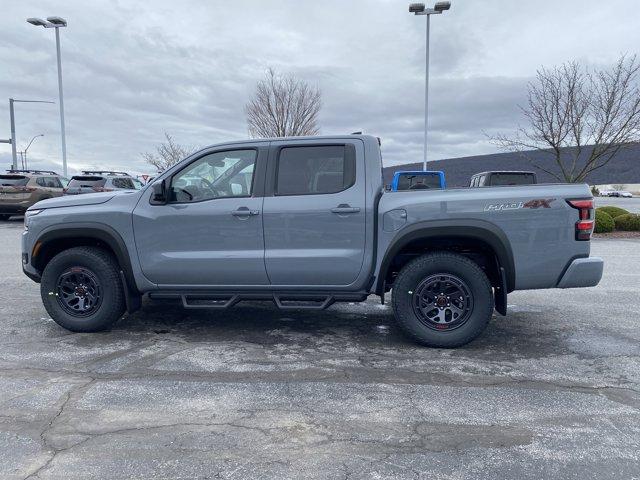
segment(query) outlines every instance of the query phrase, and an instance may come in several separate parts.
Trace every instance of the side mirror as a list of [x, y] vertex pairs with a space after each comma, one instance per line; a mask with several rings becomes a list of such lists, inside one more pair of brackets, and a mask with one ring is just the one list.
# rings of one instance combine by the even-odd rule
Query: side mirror
[[152, 185], [152, 191], [151, 202], [154, 204], [167, 204], [166, 179], [162, 179], [164, 180], [157, 182]]

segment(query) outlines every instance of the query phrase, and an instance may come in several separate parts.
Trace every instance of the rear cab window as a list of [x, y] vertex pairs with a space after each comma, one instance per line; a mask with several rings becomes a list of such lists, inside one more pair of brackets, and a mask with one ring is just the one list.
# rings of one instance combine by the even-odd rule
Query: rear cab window
[[495, 173], [491, 175], [491, 185], [494, 186], [522, 185], [531, 184], [535, 183], [535, 178], [533, 174], [529, 173]]
[[280, 150], [277, 164], [275, 194], [280, 196], [326, 194], [336, 193], [346, 190], [355, 184], [355, 152], [351, 145], [328, 145], [326, 146], [306, 146], [284, 147]]

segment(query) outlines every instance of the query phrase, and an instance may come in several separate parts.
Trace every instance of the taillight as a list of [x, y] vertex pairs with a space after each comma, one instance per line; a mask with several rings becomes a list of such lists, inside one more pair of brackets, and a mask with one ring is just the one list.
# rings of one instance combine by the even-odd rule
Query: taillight
[[581, 241], [587, 241], [591, 239], [594, 227], [594, 199], [571, 199], [566, 202], [573, 208], [577, 209], [579, 213], [579, 219], [575, 225], [575, 239]]

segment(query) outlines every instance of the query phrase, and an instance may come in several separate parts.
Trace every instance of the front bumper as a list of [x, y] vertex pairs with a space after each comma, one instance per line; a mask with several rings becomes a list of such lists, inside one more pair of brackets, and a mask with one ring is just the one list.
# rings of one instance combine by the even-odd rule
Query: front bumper
[[41, 274], [31, 263], [32, 243], [29, 237], [29, 231], [24, 231], [22, 235], [21, 244], [21, 260], [23, 273], [32, 280], [37, 283], [39, 283], [41, 278]]
[[557, 285], [557, 288], [576, 288], [596, 286], [602, 278], [604, 262], [601, 258], [597, 257], [584, 258], [574, 259], [564, 273]]

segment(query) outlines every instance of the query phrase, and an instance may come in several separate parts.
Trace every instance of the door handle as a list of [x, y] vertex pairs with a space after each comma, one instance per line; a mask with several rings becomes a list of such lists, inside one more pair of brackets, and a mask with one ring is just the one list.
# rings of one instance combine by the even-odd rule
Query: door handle
[[245, 207], [241, 207], [236, 210], [230, 213], [234, 216], [239, 217], [243, 217], [243, 218], [252, 216], [259, 215], [260, 212], [257, 210], [250, 210], [249, 208]]
[[336, 207], [331, 209], [332, 214], [333, 213], [340, 214], [348, 214], [361, 212], [359, 207], [351, 207], [350, 205], [346, 204], [341, 204]]

